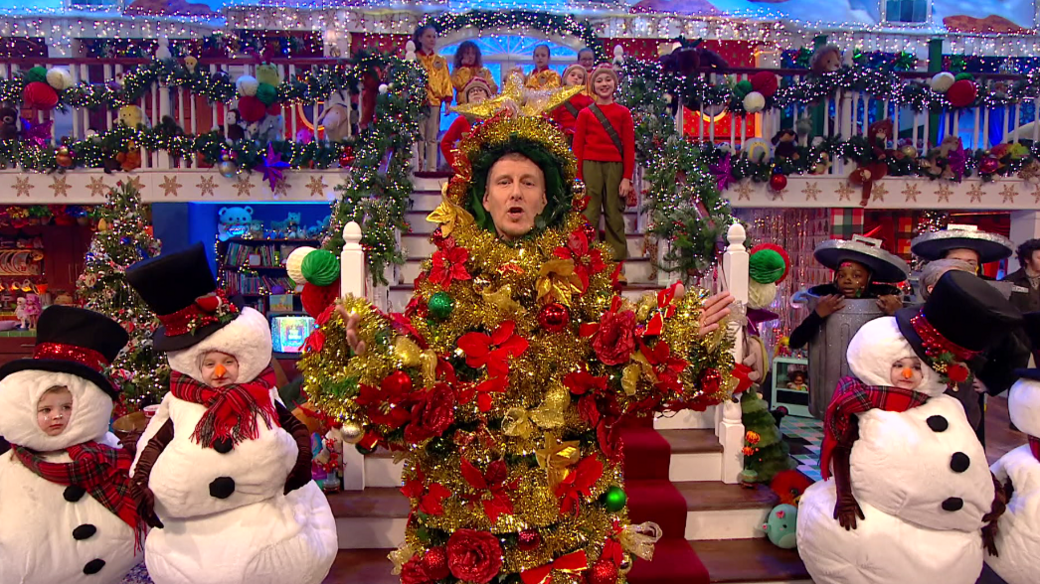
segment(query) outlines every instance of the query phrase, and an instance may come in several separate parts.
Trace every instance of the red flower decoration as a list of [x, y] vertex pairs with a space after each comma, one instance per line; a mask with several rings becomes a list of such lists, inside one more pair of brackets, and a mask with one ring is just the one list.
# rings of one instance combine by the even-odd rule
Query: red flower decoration
[[427, 575], [421, 560], [418, 556], [414, 556], [409, 561], [402, 566], [400, 575], [401, 579], [401, 584], [430, 584], [435, 581]]
[[574, 263], [574, 273], [581, 279], [583, 293], [588, 289], [590, 276], [601, 272], [606, 268], [599, 249], [589, 249], [589, 243], [586, 234], [581, 230], [576, 230], [569, 234], [566, 246], [557, 247], [554, 251], [555, 256], [562, 259], [571, 259]]
[[678, 376], [687, 366], [687, 362], [672, 355], [670, 351], [670, 347], [665, 341], [659, 341], [652, 349], [643, 343], [640, 349], [643, 356], [652, 367], [657, 378], [655, 385], [659, 390], [681, 393], [682, 389]]
[[581, 460], [575, 468], [574, 472], [571, 472], [557, 488], [556, 495], [561, 501], [561, 513], [572, 512], [577, 515], [582, 497], [590, 497], [592, 488], [603, 474], [603, 464], [596, 456], [588, 456]]
[[325, 336], [323, 331], [319, 329], [315, 329], [306, 339], [304, 345], [304, 352], [320, 352], [324, 346]]
[[606, 365], [620, 365], [628, 362], [635, 348], [635, 334], [636, 316], [633, 311], [616, 312], [620, 304], [620, 299], [615, 297], [614, 304], [610, 311], [605, 312], [592, 339], [592, 347], [598, 359]]
[[[504, 513], [509, 514], [514, 513], [513, 504], [506, 490], [518, 488], [518, 480], [507, 485], [508, 468], [504, 460], [499, 459], [489, 464], [487, 470], [483, 473], [467, 460], [463, 459], [461, 463], [461, 473], [465, 479], [478, 493], [467, 497], [471, 505], [481, 502], [486, 515], [492, 524], [496, 523], [499, 516]], [[491, 495], [491, 499], [483, 499], [484, 491]]]
[[433, 483], [426, 489], [425, 484], [425, 476], [421, 471], [417, 471], [415, 478], [406, 482], [400, 491], [413, 502], [413, 511], [417, 510], [428, 515], [440, 516], [444, 514], [443, 500], [451, 496], [452, 492], [439, 483]]
[[411, 421], [405, 429], [405, 439], [414, 443], [439, 436], [450, 427], [454, 420], [455, 395], [449, 386], [443, 383], [439, 383], [427, 392], [411, 407]]
[[429, 280], [443, 288], [448, 288], [453, 281], [469, 281], [471, 277], [464, 264], [469, 259], [469, 251], [462, 247], [451, 247], [453, 248], [439, 250], [432, 255], [432, 267], [429, 274]]
[[505, 321], [490, 335], [474, 332], [464, 334], [457, 342], [458, 347], [466, 353], [466, 361], [469, 366], [475, 368], [486, 366], [491, 377], [506, 377], [509, 371], [508, 359], [517, 357], [525, 352], [528, 347], [528, 341], [515, 334], [515, 323], [511, 321]]
[[605, 390], [607, 385], [607, 377], [603, 376], [595, 376], [584, 370], [571, 373], [564, 376], [563, 382], [566, 387], [568, 387], [571, 393], [577, 395], [583, 395], [590, 390]]
[[957, 362], [948, 365], [946, 375], [950, 382], [954, 384], [959, 384], [968, 380], [971, 374], [971, 373], [968, 367], [962, 363]]
[[451, 574], [461, 580], [478, 584], [485, 584], [497, 576], [502, 566], [502, 548], [497, 538], [491, 533], [469, 529], [459, 529], [452, 534], [447, 543], [448, 561]]
[[367, 413], [372, 423], [389, 426], [392, 430], [399, 428], [409, 421], [411, 417], [408, 408], [404, 407], [405, 402], [409, 400], [412, 389], [412, 383], [410, 377], [402, 371], [395, 371], [383, 379], [378, 388], [364, 384], [360, 386], [356, 403], [361, 406], [366, 407]]

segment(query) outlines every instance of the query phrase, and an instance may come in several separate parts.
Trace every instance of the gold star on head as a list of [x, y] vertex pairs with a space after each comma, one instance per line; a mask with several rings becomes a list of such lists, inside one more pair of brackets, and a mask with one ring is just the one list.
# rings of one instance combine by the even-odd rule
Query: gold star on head
[[15, 189], [16, 191], [16, 198], [21, 196], [30, 197], [30, 190], [34, 188], [34, 185], [32, 185], [27, 177], [21, 177], [16, 179]]
[[1002, 203], [1009, 203], [1014, 204], [1015, 202], [1014, 198], [1018, 194], [1015, 188], [1012, 184], [1008, 183], [1003, 186], [1001, 194], [1002, 196]]
[[237, 196], [242, 197], [247, 197], [251, 195], [251, 190], [253, 186], [249, 177], [247, 176], [241, 176], [236, 181], [234, 186], [237, 192]]
[[55, 197], [61, 196], [68, 197], [68, 191], [71, 186], [67, 184], [65, 175], [58, 177], [54, 177], [53, 183], [49, 186], [54, 192]]
[[323, 196], [327, 185], [325, 184], [322, 176], [318, 175], [319, 176], [312, 176], [306, 186], [309, 191], [310, 196], [315, 197]]
[[203, 176], [200, 183], [196, 185], [200, 192], [200, 196], [215, 196], [215, 190], [217, 186], [214, 178], [210, 176]]
[[91, 177], [88, 187], [91, 193], [91, 197], [105, 197], [109, 190], [109, 187], [105, 183], [103, 177]]
[[176, 176], [170, 176], [164, 175], [162, 183], [160, 185], [164, 192], [164, 197], [169, 196], [177, 197], [179, 188], [183, 186], [178, 183]]

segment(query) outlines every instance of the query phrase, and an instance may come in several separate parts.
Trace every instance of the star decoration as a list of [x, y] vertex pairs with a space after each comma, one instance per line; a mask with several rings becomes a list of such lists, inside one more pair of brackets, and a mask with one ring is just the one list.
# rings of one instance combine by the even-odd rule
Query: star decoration
[[71, 186], [67, 184], [65, 175], [58, 177], [54, 177], [53, 182], [49, 187], [54, 191], [54, 195], [56, 198], [60, 196], [68, 197], [68, 191]]
[[38, 148], [42, 148], [51, 140], [52, 128], [54, 121], [50, 120], [37, 124], [22, 117], [23, 140], [29, 144]]
[[802, 192], [806, 197], [805, 201], [814, 200], [819, 201], [817, 196], [823, 191], [818, 187], [816, 182], [807, 183], [807, 185], [803, 188]]
[[282, 161], [281, 154], [274, 151], [273, 146], [269, 142], [266, 157], [261, 163], [260, 168], [263, 174], [263, 179], [267, 181], [273, 193], [278, 194], [280, 185], [286, 181], [283, 169], [288, 169], [290, 165]]
[[969, 191], [970, 201], [968, 202], [982, 202], [982, 198], [984, 194], [983, 189], [981, 183], [975, 182], [971, 187]]
[[179, 188], [183, 187], [177, 181], [176, 176], [170, 176], [164, 175], [162, 183], [160, 185], [164, 192], [164, 197], [169, 196], [177, 197]]
[[275, 197], [289, 196], [289, 190], [290, 186], [288, 178], [283, 178], [282, 180], [277, 182], [272, 191]]
[[1034, 192], [1031, 194], [1034, 196], [1035, 204], [1036, 204], [1040, 205], [1040, 184], [1039, 184], [1034, 187]]
[[839, 201], [851, 201], [851, 195], [855, 193], [855, 190], [848, 182], [844, 181], [840, 183], [840, 184], [837, 190], [839, 197]]
[[14, 188], [16, 192], [16, 198], [21, 196], [30, 197], [30, 190], [34, 188], [34, 185], [30, 184], [30, 180], [24, 177], [16, 178], [16, 182]]
[[129, 181], [129, 185], [138, 191], [142, 191], [144, 189], [144, 185], [139, 176], [131, 176]]
[[323, 196], [327, 185], [325, 184], [322, 176], [318, 175], [319, 176], [312, 176], [306, 186], [309, 191], [309, 195], [313, 197], [318, 197]]
[[110, 189], [105, 183], [103, 177], [92, 177], [87, 188], [91, 193], [91, 197], [104, 197]]
[[738, 200], [751, 200], [750, 196], [753, 190], [748, 180], [740, 182], [736, 189], [738, 196]]
[[935, 193], [937, 196], [937, 202], [943, 202], [950, 203], [950, 197], [952, 194], [952, 190], [948, 183], [940, 182], [937, 188]]
[[240, 176], [235, 182], [235, 188], [239, 197], [249, 197], [253, 186], [249, 177], [247, 176]]
[[200, 190], [200, 196], [215, 196], [215, 190], [217, 186], [213, 177], [209, 176], [203, 176], [200, 183], [195, 186]]
[[1008, 203], [1015, 204], [1015, 197], [1019, 193], [1017, 193], [1015, 188], [1012, 184], [1008, 183], [1003, 186], [1001, 194], [1002, 198], [1002, 203]]
[[873, 186], [872, 192], [873, 196], [871, 200], [884, 202], [884, 198], [887, 193], [887, 187], [879, 181]]
[[917, 196], [921, 194], [918, 186], [915, 184], [907, 181], [902, 192], [905, 197], [905, 202], [918, 202]]

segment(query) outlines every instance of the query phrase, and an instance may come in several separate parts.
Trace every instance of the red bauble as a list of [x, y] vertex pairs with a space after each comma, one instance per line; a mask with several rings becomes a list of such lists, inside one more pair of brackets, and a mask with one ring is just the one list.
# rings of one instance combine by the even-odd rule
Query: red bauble
[[618, 567], [612, 562], [605, 559], [600, 559], [591, 565], [586, 573], [586, 579], [589, 584], [615, 584], [618, 579]]
[[775, 173], [770, 177], [769, 184], [771, 189], [777, 192], [783, 191], [786, 187], [788, 183], [787, 176], [781, 173]]
[[553, 303], [545, 306], [541, 309], [538, 315], [538, 321], [542, 328], [551, 333], [559, 332], [565, 329], [570, 321], [570, 313], [568, 307], [560, 303]]
[[57, 106], [59, 99], [57, 91], [45, 82], [31, 82], [26, 85], [23, 91], [23, 101], [27, 107], [43, 110], [52, 110]]
[[432, 580], [440, 580], [446, 578], [450, 575], [447, 552], [445, 547], [441, 546], [427, 550], [421, 561], [425, 574]]
[[348, 147], [343, 152], [340, 159], [339, 163], [341, 168], [346, 168], [352, 166], [355, 159], [353, 149]]
[[974, 81], [963, 79], [955, 82], [949, 89], [946, 94], [950, 102], [953, 107], [966, 107], [972, 104], [976, 100], [978, 88]]
[[587, 209], [589, 202], [590, 198], [587, 196], [582, 196], [574, 199], [572, 203], [572, 207], [575, 211], [579, 212], [583, 212]]
[[713, 394], [719, 391], [721, 384], [721, 374], [716, 368], [706, 368], [701, 374], [699, 381], [701, 391], [705, 394]]
[[542, 539], [538, 531], [531, 529], [522, 531], [518, 535], [518, 541], [517, 548], [521, 551], [527, 552], [536, 550], [542, 545]]
[[982, 159], [979, 165], [979, 172], [982, 174], [992, 174], [996, 172], [999, 168], [999, 161], [995, 158], [991, 157], [987, 157]]
[[751, 76], [749, 80], [754, 91], [761, 93], [766, 98], [773, 96], [778, 89], [778, 80], [776, 74], [768, 71], [761, 71]]
[[317, 318], [321, 313], [339, 297], [340, 291], [340, 285], [338, 281], [333, 284], [326, 286], [319, 286], [309, 283], [305, 283], [300, 296], [303, 307], [306, 312], [313, 317]]
[[253, 123], [258, 122], [264, 118], [267, 112], [267, 107], [255, 96], [243, 96], [239, 98], [238, 105], [240, 116], [245, 123]]
[[592, 225], [586, 220], [583, 226], [584, 231], [587, 239], [590, 243], [594, 243], [599, 241], [599, 237], [598, 228]]

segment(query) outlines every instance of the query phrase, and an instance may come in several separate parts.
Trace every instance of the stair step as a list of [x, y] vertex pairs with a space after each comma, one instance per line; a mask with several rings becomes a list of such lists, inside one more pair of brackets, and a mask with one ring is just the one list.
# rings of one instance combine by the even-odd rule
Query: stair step
[[[426, 210], [421, 211], [413, 209], [405, 213], [405, 218], [411, 227], [411, 234], [430, 234], [436, 229], [437, 225], [425, 220], [430, 211]], [[638, 220], [639, 216], [637, 212], [633, 211], [624, 213], [625, 233], [636, 233], [639, 231], [638, 226]]]
[[403, 540], [410, 508], [408, 499], [396, 488], [369, 487], [360, 491], [345, 491], [327, 496], [336, 522], [340, 549], [364, 549], [393, 547]]
[[341, 549], [338, 553], [328, 576], [323, 580], [323, 584], [401, 584], [400, 576], [395, 576], [390, 573], [393, 566], [387, 556], [394, 549], [379, 549], [347, 550]]
[[811, 580], [796, 550], [786, 550], [778, 548], [763, 538], [749, 539], [713, 540], [693, 541], [689, 542], [709, 571], [712, 583], [743, 584], [769, 583], [774, 584], [811, 584]]
[[712, 429], [684, 429], [682, 430], [659, 430], [660, 435], [671, 445], [671, 458], [669, 470], [669, 480], [676, 483], [695, 481], [720, 481], [722, 474], [722, 455], [723, 449]]
[[688, 511], [684, 536], [688, 540], [715, 540], [763, 537], [764, 533], [758, 528], [766, 521], [769, 511], [778, 503], [778, 497], [765, 485], [756, 485], [752, 488], [746, 488], [739, 485], [729, 485], [716, 481], [674, 483], [674, 485], [686, 501]]
[[[431, 242], [427, 234], [413, 233], [401, 235], [402, 250], [406, 257], [412, 259], [425, 259], [431, 257], [436, 250], [436, 246]], [[643, 249], [645, 237], [643, 234], [633, 233], [627, 235], [627, 245], [630, 258], [634, 259], [644, 257]]]

